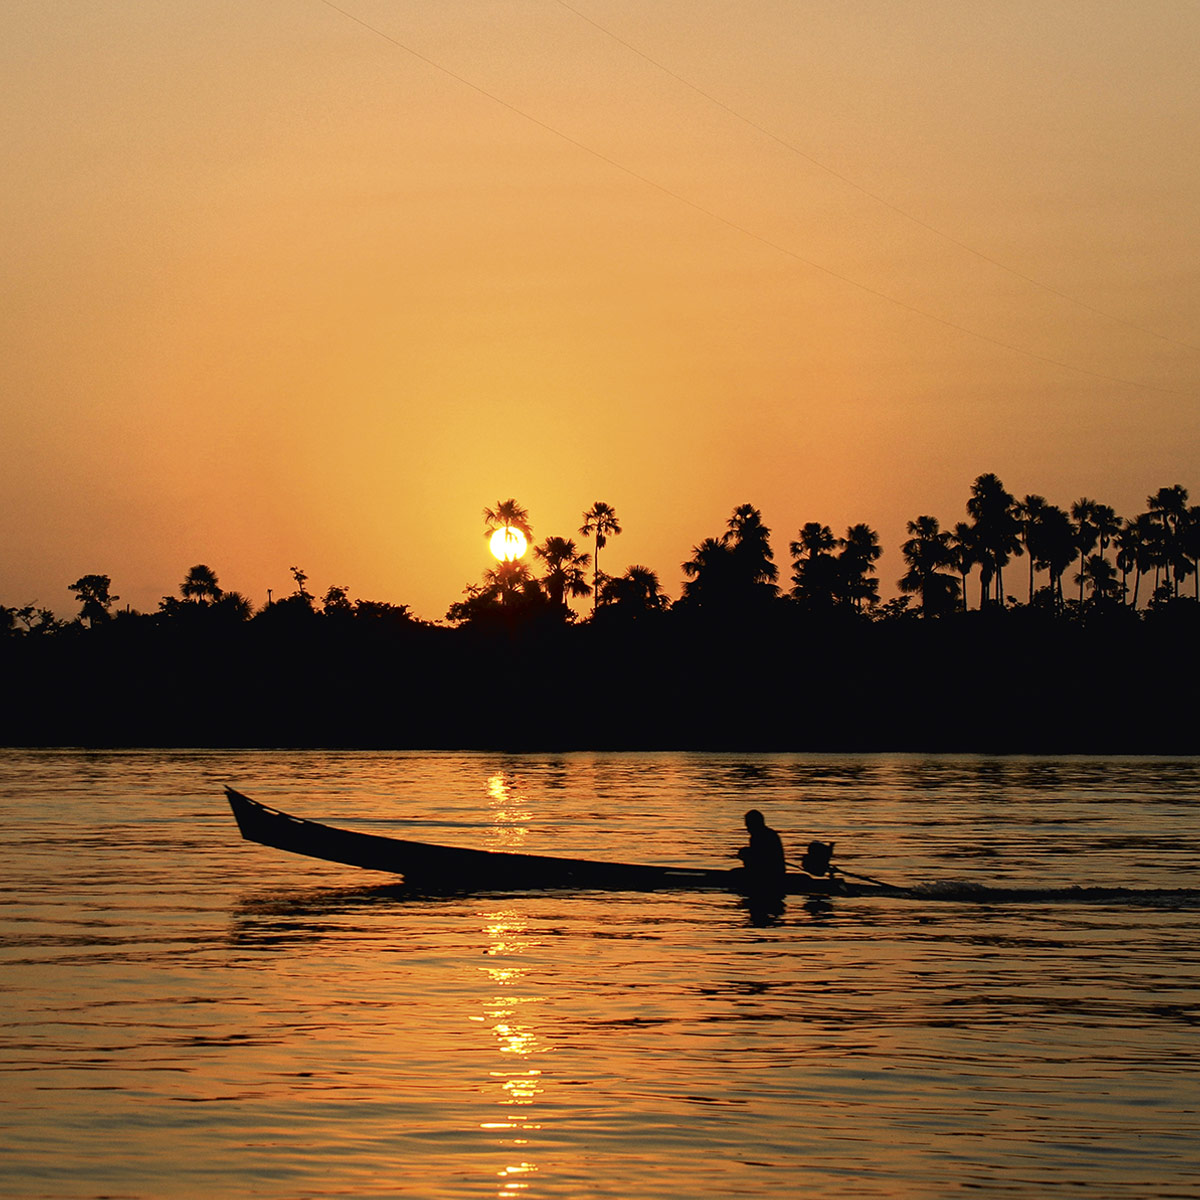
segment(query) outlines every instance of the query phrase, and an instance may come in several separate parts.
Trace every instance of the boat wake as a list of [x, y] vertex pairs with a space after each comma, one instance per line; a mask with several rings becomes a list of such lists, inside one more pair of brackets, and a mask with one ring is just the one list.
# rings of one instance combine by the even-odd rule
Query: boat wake
[[1087, 886], [1047, 887], [1000, 887], [964, 881], [949, 880], [919, 884], [908, 889], [908, 895], [913, 899], [930, 901], [1004, 905], [1013, 904], [1119, 904], [1170, 909], [1185, 909], [1200, 908], [1200, 889], [1169, 889]]

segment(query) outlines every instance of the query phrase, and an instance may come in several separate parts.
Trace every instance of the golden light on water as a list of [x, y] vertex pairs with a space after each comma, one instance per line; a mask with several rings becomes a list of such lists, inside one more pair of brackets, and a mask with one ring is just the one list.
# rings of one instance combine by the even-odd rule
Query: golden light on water
[[[498, 1110], [491, 1119], [480, 1123], [480, 1129], [498, 1136], [498, 1144], [519, 1158], [497, 1172], [500, 1182], [496, 1195], [501, 1197], [518, 1195], [530, 1189], [524, 1178], [537, 1172], [538, 1166], [524, 1158], [530, 1144], [530, 1134], [541, 1129], [537, 1106], [546, 1091], [541, 1072], [527, 1060], [550, 1049], [523, 1017], [532, 1014], [541, 997], [509, 991], [526, 973], [521, 967], [480, 967], [497, 987], [497, 993], [472, 1020], [489, 1028], [501, 1055], [511, 1056], [504, 1066], [488, 1071], [489, 1091], [495, 1091]], [[523, 954], [530, 944], [525, 918], [512, 909], [498, 909], [481, 913], [488, 955], [510, 956]], [[507, 797], [507, 787], [502, 777], [496, 776], [489, 782], [494, 796]]]
[[518, 560], [525, 554], [527, 547], [527, 539], [520, 529], [510, 526], [503, 526], [494, 532], [489, 543], [491, 552], [496, 559], [505, 562], [512, 562]]
[[525, 824], [532, 816], [523, 793], [513, 778], [505, 772], [496, 772], [487, 781], [488, 799], [495, 825], [489, 830], [489, 835], [499, 848], [510, 850], [519, 848], [528, 832]]

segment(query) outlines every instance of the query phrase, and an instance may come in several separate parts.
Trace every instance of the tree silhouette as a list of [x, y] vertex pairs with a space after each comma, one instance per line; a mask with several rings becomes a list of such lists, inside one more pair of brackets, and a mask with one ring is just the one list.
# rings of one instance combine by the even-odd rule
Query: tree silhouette
[[791, 595], [808, 611], [827, 611], [837, 603], [840, 585], [840, 572], [834, 552], [839, 544], [830, 527], [817, 522], [808, 522], [800, 528], [797, 539], [788, 544], [793, 560], [793, 567]]
[[223, 618], [237, 622], [249, 620], [254, 614], [253, 606], [247, 597], [238, 591], [224, 591], [213, 607]]
[[583, 598], [593, 591], [586, 581], [585, 571], [591, 562], [591, 556], [578, 551], [574, 540], [553, 536], [547, 538], [541, 545], [534, 548], [534, 555], [545, 564], [546, 570], [543, 576], [543, 582], [552, 604], [561, 609], [568, 609], [568, 598]]
[[985, 581], [981, 606], [989, 597], [991, 581], [995, 579], [995, 599], [1002, 607], [1005, 603], [1002, 573], [1012, 554], [1022, 554], [1015, 500], [995, 474], [987, 473], [976, 477], [967, 504], [967, 511], [974, 524], [977, 554]]
[[1081, 574], [1090, 586], [1091, 602], [1096, 607], [1117, 602], [1123, 599], [1125, 589], [1123, 584], [1117, 580], [1116, 568], [1098, 553], [1088, 556]]
[[728, 531], [732, 538], [732, 550], [735, 562], [735, 572], [761, 599], [774, 598], [778, 591], [776, 581], [778, 574], [769, 540], [771, 531], [763, 523], [761, 511], [749, 504], [742, 504], [735, 509], [728, 522]]
[[1097, 503], [1093, 506], [1092, 519], [1096, 529], [1099, 553], [1102, 558], [1106, 556], [1106, 552], [1108, 545], [1115, 537], [1122, 527], [1122, 523], [1112, 507], [1104, 504]]
[[497, 563], [495, 567], [485, 570], [483, 576], [485, 587], [495, 589], [495, 594], [500, 603], [511, 606], [525, 593], [528, 586], [535, 583], [528, 567], [519, 561]]
[[728, 605], [734, 592], [734, 561], [728, 533], [715, 538], [706, 538], [693, 548], [692, 558], [682, 564], [681, 568], [687, 579], [683, 587], [682, 599], [689, 604], [701, 607], [723, 607]]
[[1050, 577], [1050, 586], [1056, 608], [1061, 610], [1064, 604], [1062, 577], [1075, 558], [1077, 545], [1077, 531], [1068, 514], [1062, 508], [1048, 504], [1042, 511], [1038, 522], [1033, 531], [1034, 536], [1033, 551], [1036, 557], [1036, 568], [1046, 570]]
[[528, 511], [514, 499], [499, 501], [495, 509], [484, 507], [483, 512], [485, 529], [484, 538], [490, 538], [495, 531], [507, 526], [519, 530], [525, 537], [528, 542], [532, 542], [533, 532]]
[[[1192, 570], [1192, 563], [1182, 549], [1181, 534], [1187, 519], [1188, 490], [1177, 484], [1169, 487], [1163, 487], [1147, 499], [1148, 510], [1158, 518], [1161, 533], [1159, 563], [1166, 575], [1166, 582], [1170, 587], [1172, 596], [1178, 597], [1180, 581]], [[1156, 564], [1156, 593], [1159, 578]]]
[[389, 625], [393, 627], [410, 624], [414, 620], [408, 605], [359, 599], [354, 602], [354, 616], [361, 621]]
[[289, 567], [295, 583], [295, 589], [289, 598], [297, 603], [311, 609], [316, 598], [305, 588], [308, 576], [303, 570], [296, 566]]
[[1086, 556], [1095, 548], [1099, 534], [1095, 519], [1097, 501], [1084, 497], [1073, 503], [1070, 512], [1071, 517], [1076, 523], [1076, 549], [1080, 564], [1080, 569], [1076, 576], [1079, 586], [1079, 600], [1082, 605], [1085, 574], [1083, 569]]
[[682, 599], [684, 605], [742, 615], [771, 602], [777, 595], [777, 572], [769, 542], [770, 530], [763, 524], [760, 511], [747, 503], [736, 507], [728, 522], [726, 531], [716, 538], [707, 538], [693, 549], [693, 558], [681, 566], [688, 579], [684, 586]]
[[860, 612], [864, 603], [873, 607], [878, 601], [878, 580], [870, 577], [876, 570], [874, 564], [882, 554], [878, 534], [867, 525], [861, 523], [850, 526], [847, 530], [838, 559], [842, 581], [842, 600]]
[[1187, 511], [1180, 533], [1180, 542], [1182, 554], [1191, 562], [1195, 598], [1200, 601], [1200, 506], [1192, 506]]
[[959, 573], [961, 580], [962, 607], [964, 612], [968, 609], [967, 590], [968, 577], [972, 569], [983, 561], [975, 530], [968, 522], [957, 522], [954, 527], [948, 544], [951, 554], [951, 564]]
[[481, 585], [467, 585], [463, 593], [465, 599], [452, 603], [446, 614], [447, 619], [455, 623], [483, 623], [499, 620], [509, 621], [522, 612], [531, 611], [546, 604], [545, 596], [526, 565], [519, 561], [504, 561], [484, 571]]
[[78, 620], [87, 622], [90, 628], [111, 618], [110, 607], [121, 597], [110, 594], [111, 580], [108, 575], [90, 574], [82, 577], [68, 586], [68, 590], [74, 593], [82, 605]]
[[446, 619], [455, 624], [470, 623], [479, 619], [492, 609], [499, 605], [496, 590], [485, 585], [468, 584], [463, 590], [464, 599], [452, 602], [446, 613]]
[[1127, 592], [1128, 574], [1134, 573], [1133, 591], [1129, 601], [1132, 608], [1137, 609], [1139, 588], [1143, 573], [1153, 568], [1150, 544], [1153, 534], [1153, 518], [1148, 514], [1141, 514], [1137, 517], [1124, 520], [1116, 536], [1117, 556], [1117, 566], [1121, 570], [1123, 590]]
[[1035, 587], [1035, 549], [1038, 533], [1038, 526], [1047, 507], [1047, 500], [1040, 495], [1032, 494], [1024, 497], [1016, 506], [1015, 514], [1024, 550], [1029, 560], [1028, 603], [1032, 604]]
[[593, 609], [601, 597], [601, 575], [599, 571], [599, 553], [606, 545], [609, 537], [616, 536], [622, 532], [615, 509], [609, 503], [597, 501], [583, 514], [584, 522], [579, 531], [581, 536], [594, 538], [594, 550]]
[[214, 571], [205, 564], [198, 564], [190, 568], [178, 591], [185, 600], [205, 605], [216, 602], [223, 594]]
[[[34, 602], [17, 608], [11, 608], [3, 610], [7, 615], [7, 628], [12, 632], [37, 636], [58, 632], [64, 625], [51, 610], [37, 607]], [[23, 626], [23, 630], [18, 631], [15, 626], [18, 622]]]
[[354, 614], [354, 606], [350, 600], [347, 588], [334, 585], [331, 585], [327, 590], [322, 600], [322, 614], [326, 616], [346, 617]]
[[922, 617], [929, 617], [951, 612], [957, 606], [959, 587], [957, 579], [942, 569], [953, 566], [953, 553], [950, 546], [951, 533], [941, 530], [936, 517], [924, 515], [908, 522], [907, 531], [912, 536], [902, 545], [902, 553], [908, 569], [899, 582], [900, 589], [907, 594], [920, 594]]
[[630, 566], [622, 576], [605, 578], [602, 587], [604, 594], [602, 598], [605, 606], [627, 615], [635, 617], [644, 613], [665, 611], [671, 602], [662, 591], [658, 575], [649, 568], [636, 564]]

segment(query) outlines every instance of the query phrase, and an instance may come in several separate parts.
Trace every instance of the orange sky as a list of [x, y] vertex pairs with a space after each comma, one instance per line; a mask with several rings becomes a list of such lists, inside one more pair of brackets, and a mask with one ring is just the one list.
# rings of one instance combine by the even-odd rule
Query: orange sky
[[199, 561], [257, 603], [290, 590], [289, 565], [302, 565], [318, 594], [331, 584], [437, 619], [489, 562], [479, 513], [511, 495], [530, 508], [536, 536], [573, 535], [593, 500], [613, 503], [625, 529], [602, 560], [612, 571], [643, 562], [678, 596], [681, 562], [744, 501], [762, 508], [780, 561], [802, 522], [871, 523], [884, 539], [883, 593], [893, 593], [906, 520], [923, 513], [960, 520], [971, 479], [985, 470], [1064, 506], [1085, 493], [1132, 516], [1157, 487], [1182, 482], [1199, 502], [1200, 291], [1199, 6], [1189, 2], [870, 3], [853, 0], [475, 1], [459, 5], [338, 0], [357, 21], [320, 0], [9, 0], [0, 9], [0, 125], [6, 169], [0, 200], [0, 603], [75, 611], [65, 585], [86, 572], [108, 573], [123, 603], [150, 610]]

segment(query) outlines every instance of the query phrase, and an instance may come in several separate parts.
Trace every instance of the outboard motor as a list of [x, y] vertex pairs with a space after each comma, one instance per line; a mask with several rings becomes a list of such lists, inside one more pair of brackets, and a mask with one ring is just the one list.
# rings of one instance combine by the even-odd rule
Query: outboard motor
[[809, 843], [806, 851], [801, 860], [801, 867], [804, 872], [813, 876], [821, 876], [831, 873], [834, 869], [831, 864], [834, 847], [834, 843], [826, 843], [814, 840]]

